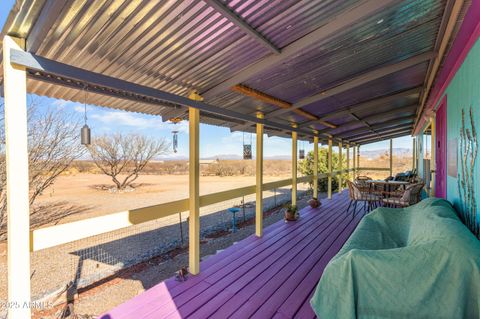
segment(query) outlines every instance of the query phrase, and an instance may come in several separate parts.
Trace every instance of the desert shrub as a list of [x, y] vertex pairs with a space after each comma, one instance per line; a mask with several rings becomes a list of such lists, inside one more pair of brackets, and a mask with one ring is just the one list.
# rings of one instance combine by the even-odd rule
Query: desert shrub
[[[299, 169], [302, 174], [307, 175], [313, 175], [314, 159], [314, 154], [311, 150], [306, 156], [306, 158], [299, 163]], [[318, 164], [319, 170], [319, 174], [328, 172], [328, 150], [324, 148], [319, 148]], [[328, 178], [319, 178], [318, 188], [319, 192], [328, 192]], [[332, 166], [334, 171], [339, 169], [339, 158], [338, 153], [332, 153]], [[332, 191], [338, 190], [338, 176], [334, 176], [332, 179]], [[346, 170], [346, 159], [344, 154], [342, 161], [342, 168]], [[342, 176], [344, 183], [343, 187], [345, 187], [346, 180], [348, 176], [345, 172]], [[314, 184], [310, 183], [310, 188]]]

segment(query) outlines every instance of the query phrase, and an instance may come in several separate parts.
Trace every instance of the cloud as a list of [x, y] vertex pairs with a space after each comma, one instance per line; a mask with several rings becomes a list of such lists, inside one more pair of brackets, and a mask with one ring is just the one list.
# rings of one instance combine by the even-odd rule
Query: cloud
[[[125, 127], [129, 127], [138, 129], [161, 130], [168, 131], [177, 130], [181, 132], [188, 132], [188, 123], [184, 121], [177, 124], [173, 124], [169, 122], [163, 122], [160, 116], [147, 115], [123, 111], [109, 111], [94, 109], [96, 110], [87, 109], [88, 117], [92, 119], [108, 126]], [[76, 106], [75, 110], [83, 112], [83, 107]]]
[[73, 103], [74, 102], [59, 99], [52, 101], [52, 105], [58, 108], [59, 109], [63, 109], [67, 106]]

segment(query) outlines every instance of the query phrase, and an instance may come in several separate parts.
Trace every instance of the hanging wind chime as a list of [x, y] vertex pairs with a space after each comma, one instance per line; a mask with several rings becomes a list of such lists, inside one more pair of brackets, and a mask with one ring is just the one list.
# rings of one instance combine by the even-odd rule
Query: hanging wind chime
[[251, 160], [252, 158], [252, 135], [250, 132], [250, 144], [245, 144], [245, 132], [243, 132], [243, 159], [246, 160]]
[[301, 141], [301, 146], [299, 150], [299, 159], [303, 160], [305, 157], [305, 152], [304, 141]]
[[87, 124], [87, 91], [86, 86], [85, 84], [84, 91], [84, 125], [81, 129], [81, 144], [87, 146], [91, 145], [91, 131], [88, 125]]
[[[173, 130], [172, 131], [172, 145], [174, 153], [177, 153], [178, 147], [178, 135], [179, 131], [175, 129]], [[175, 125], [182, 121], [183, 120], [179, 117], [177, 117], [169, 119], [169, 121]]]

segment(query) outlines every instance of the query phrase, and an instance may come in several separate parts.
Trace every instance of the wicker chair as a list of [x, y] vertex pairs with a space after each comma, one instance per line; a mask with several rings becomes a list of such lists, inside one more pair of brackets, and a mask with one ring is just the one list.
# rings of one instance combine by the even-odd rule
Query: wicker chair
[[412, 184], [408, 186], [403, 190], [397, 190], [394, 192], [384, 192], [385, 197], [382, 200], [383, 205], [389, 207], [405, 207], [416, 204], [420, 201], [421, 191], [425, 185], [424, 183], [415, 183], [417, 184]]
[[366, 212], [369, 211], [378, 205], [381, 201], [381, 197], [375, 194], [373, 194], [369, 191], [363, 191], [361, 187], [352, 182], [347, 180], [349, 191], [350, 201], [349, 205], [347, 209], [347, 214], [349, 211], [353, 203], [353, 216], [355, 216], [356, 211], [358, 202], [364, 202], [364, 207], [363, 207]]

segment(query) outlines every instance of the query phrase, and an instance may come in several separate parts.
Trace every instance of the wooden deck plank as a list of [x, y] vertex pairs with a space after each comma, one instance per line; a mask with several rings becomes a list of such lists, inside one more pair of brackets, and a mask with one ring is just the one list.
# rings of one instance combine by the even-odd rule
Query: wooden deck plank
[[[311, 269], [307, 272], [305, 277], [291, 294], [285, 301], [285, 302], [277, 307], [277, 311], [289, 317], [293, 317], [305, 302], [309, 303], [309, 297], [315, 289], [319, 279], [328, 263], [336, 254], [341, 248], [356, 227], [361, 218], [357, 215], [355, 219], [347, 227], [335, 240], [333, 244], [329, 247], [325, 253]], [[301, 300], [303, 295], [303, 301]]]
[[[244, 255], [244, 252], [261, 252], [263, 248], [272, 245], [273, 242], [280, 239], [287, 234], [293, 229], [302, 227], [302, 223], [309, 223], [314, 216], [309, 215], [312, 209], [308, 208], [301, 214], [305, 214], [305, 218], [301, 222], [288, 225], [285, 223], [279, 224], [277, 223], [269, 226], [272, 230], [268, 232], [264, 237], [258, 238], [254, 235], [247, 237], [246, 240], [236, 244], [206, 260], [204, 263], [209, 262], [209, 267], [200, 274], [199, 275], [190, 277], [188, 281], [184, 282], [180, 282], [176, 281], [172, 278], [164, 282], [161, 293], [156, 290], [144, 292], [143, 303], [134, 302], [128, 302], [130, 305], [121, 311], [122, 315], [128, 318], [129, 313], [136, 314], [142, 313], [147, 308], [151, 306], [150, 300], [154, 302], [157, 312], [163, 309], [171, 308], [171, 298], [178, 298], [182, 293], [187, 291], [188, 295], [179, 299], [185, 302], [193, 298], [192, 293], [200, 293], [207, 288], [202, 283], [210, 275], [215, 273]], [[219, 261], [212, 263], [210, 261], [214, 258]], [[166, 293], [170, 298], [162, 298]]]
[[295, 228], [299, 231], [288, 232], [284, 237], [267, 248], [251, 257], [247, 254], [244, 258], [240, 258], [204, 280], [212, 284], [211, 288], [203, 292], [199, 291], [198, 296], [195, 300], [189, 301], [182, 297], [183, 304], [178, 304], [180, 313], [186, 317], [216, 297], [224, 296], [224, 294], [219, 294], [215, 292], [230, 289], [237, 286], [239, 279], [243, 276], [254, 278], [261, 272], [272, 265], [285, 254], [289, 253], [290, 250], [295, 248], [300, 243], [307, 238], [307, 243], [313, 239], [322, 229], [322, 225], [329, 221], [335, 222], [335, 212], [329, 214], [330, 219], [316, 219], [303, 228]]
[[[241, 277], [233, 282], [236, 284], [227, 286], [225, 290], [235, 293], [235, 297], [231, 300], [224, 300], [224, 305], [219, 308], [210, 307], [211, 302], [218, 304], [218, 300], [224, 297], [221, 295], [214, 296], [211, 300], [206, 302], [200, 309], [208, 308], [208, 311], [202, 309], [202, 312], [206, 313], [213, 318], [225, 318], [232, 313], [231, 311], [241, 306], [254, 293], [269, 281], [275, 274], [279, 272], [285, 267], [295, 264], [296, 260], [303, 255], [307, 255], [319, 245], [324, 238], [329, 229], [333, 229], [340, 223], [334, 214], [330, 219], [319, 227], [313, 227], [310, 232], [305, 234], [305, 236], [297, 241], [291, 243], [291, 247], [280, 247], [276, 254], [257, 264]], [[218, 311], [214, 314], [216, 308]]]
[[[258, 318], [269, 318], [273, 316], [278, 308], [292, 292], [301, 281], [308, 273], [308, 271], [325, 252], [328, 247], [333, 244], [337, 236], [343, 232], [350, 222], [349, 218], [343, 215], [341, 224], [327, 234], [325, 234], [326, 240], [321, 243], [321, 245], [314, 250], [309, 252], [303, 260], [298, 259], [291, 267], [286, 267], [280, 272], [275, 275], [262, 289], [258, 291], [241, 307], [232, 316], [232, 318], [239, 318], [252, 316]], [[316, 284], [320, 278], [316, 278], [315, 283]]]
[[[264, 274], [259, 278], [252, 278], [248, 284], [242, 287], [241, 291], [236, 294], [234, 299], [230, 301], [220, 308], [212, 317], [217, 318], [225, 318], [231, 315], [257, 293], [260, 289], [264, 289], [269, 282], [285, 280], [285, 278], [280, 278], [280, 274], [288, 273], [289, 271], [293, 271], [297, 266], [296, 261], [306, 259], [323, 241], [328, 233], [330, 233], [329, 228], [333, 229], [338, 226], [341, 220], [334, 213], [335, 220], [329, 226], [324, 229], [318, 229], [316, 236], [308, 238], [309, 241], [312, 238], [317, 240], [311, 240], [305, 248], [298, 252], [295, 250], [285, 252], [292, 258], [285, 258], [279, 261], [275, 267], [262, 269]], [[304, 246], [299, 245], [302, 249]]]
[[337, 253], [356, 226], [361, 217], [353, 219], [345, 214], [348, 198], [347, 191], [334, 196], [332, 200], [324, 200], [321, 207], [317, 209], [305, 208], [301, 213], [302, 218], [294, 223], [278, 222], [266, 228], [262, 239], [253, 235], [200, 263], [202, 272], [196, 276], [192, 276], [185, 282], [177, 282], [172, 278], [161, 283], [110, 311], [100, 318], [107, 319], [142, 318], [226, 318], [230, 316], [244, 318], [250, 315], [260, 318], [312, 318], [315, 314], [308, 303], [326, 264]]

